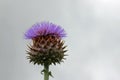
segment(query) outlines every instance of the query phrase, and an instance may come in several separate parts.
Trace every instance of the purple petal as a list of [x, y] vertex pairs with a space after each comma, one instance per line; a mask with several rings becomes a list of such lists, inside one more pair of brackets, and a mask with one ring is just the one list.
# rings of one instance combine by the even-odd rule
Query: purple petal
[[59, 26], [52, 23], [46, 22], [40, 22], [42, 23], [37, 23], [35, 24], [27, 31], [26, 32], [24, 35], [26, 39], [31, 39], [35, 37], [42, 36], [51, 35], [55, 36], [59, 36], [61, 38], [66, 36], [66, 34], [64, 30], [65, 29], [63, 29]]

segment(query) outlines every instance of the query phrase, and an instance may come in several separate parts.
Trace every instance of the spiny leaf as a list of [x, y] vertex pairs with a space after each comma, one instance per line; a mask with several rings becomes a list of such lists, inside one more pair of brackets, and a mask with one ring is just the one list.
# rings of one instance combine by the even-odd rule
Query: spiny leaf
[[53, 77], [51, 70], [50, 72], [49, 70], [49, 76]]

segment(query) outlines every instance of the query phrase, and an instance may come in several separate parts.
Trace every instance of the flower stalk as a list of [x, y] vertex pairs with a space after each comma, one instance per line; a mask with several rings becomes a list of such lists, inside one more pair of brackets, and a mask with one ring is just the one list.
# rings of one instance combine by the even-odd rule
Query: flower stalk
[[49, 65], [48, 64], [44, 64], [44, 80], [49, 80]]

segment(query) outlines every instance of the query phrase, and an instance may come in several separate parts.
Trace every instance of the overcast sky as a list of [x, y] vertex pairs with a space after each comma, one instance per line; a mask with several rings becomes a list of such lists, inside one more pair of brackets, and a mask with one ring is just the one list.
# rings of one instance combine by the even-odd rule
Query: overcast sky
[[53, 72], [54, 78], [50, 78], [50, 80], [120, 80], [120, 1], [118, 0], [0, 0], [0, 80], [43, 80], [43, 76], [39, 72], [44, 68], [41, 66], [34, 66], [33, 64], [29, 64], [29, 62], [26, 58], [26, 54], [25, 50], [28, 49], [26, 45], [30, 43], [30, 40], [25, 40], [23, 37], [26, 30], [31, 27], [34, 23], [44, 21], [49, 21], [62, 26], [66, 31], [68, 36], [64, 39], [66, 43], [68, 51], [67, 53], [69, 56], [65, 57], [68, 59], [63, 63], [61, 63], [61, 65], [54, 66], [50, 66], [50, 70]]

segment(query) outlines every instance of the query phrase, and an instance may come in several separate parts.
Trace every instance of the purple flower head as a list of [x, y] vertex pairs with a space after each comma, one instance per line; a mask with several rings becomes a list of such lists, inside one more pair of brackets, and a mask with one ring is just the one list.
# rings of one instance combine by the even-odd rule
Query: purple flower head
[[42, 23], [37, 23], [32, 26], [27, 32], [26, 30], [25, 37], [26, 39], [30, 39], [40, 36], [44, 36], [49, 35], [56, 36], [61, 38], [66, 36], [66, 34], [64, 30], [65, 29], [63, 29], [59, 26], [49, 22], [40, 22]]

